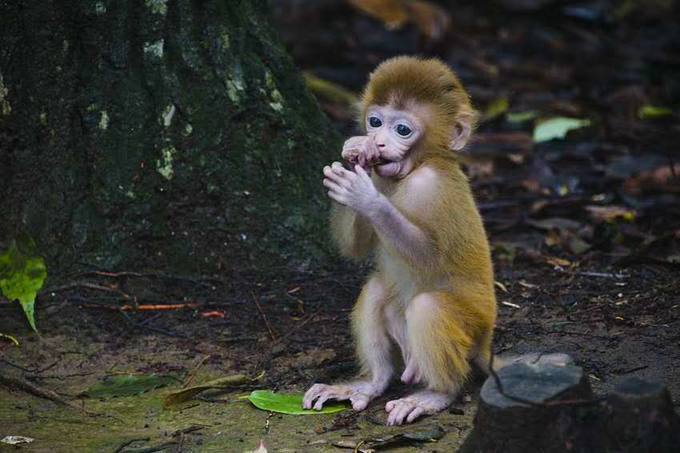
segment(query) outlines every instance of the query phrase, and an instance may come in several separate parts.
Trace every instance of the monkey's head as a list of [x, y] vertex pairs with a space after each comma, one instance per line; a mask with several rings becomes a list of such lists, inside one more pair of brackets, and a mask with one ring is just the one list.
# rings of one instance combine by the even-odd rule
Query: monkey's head
[[379, 175], [388, 177], [407, 174], [418, 162], [427, 156], [435, 154], [451, 156], [452, 152], [460, 151], [468, 141], [475, 122], [476, 116], [466, 92], [454, 72], [440, 60], [403, 56], [387, 60], [378, 66], [371, 76], [362, 96], [360, 122], [380, 150], [381, 164], [375, 167]]

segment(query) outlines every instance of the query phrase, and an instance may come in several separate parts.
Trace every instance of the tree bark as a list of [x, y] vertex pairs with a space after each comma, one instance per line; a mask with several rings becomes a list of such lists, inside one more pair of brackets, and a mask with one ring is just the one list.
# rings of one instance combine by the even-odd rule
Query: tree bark
[[337, 153], [338, 141], [269, 25], [265, 0], [105, 0], [76, 2], [61, 0], [21, 2], [0, 0], [0, 191], [0, 243], [26, 231], [35, 239], [52, 272], [62, 273], [75, 265], [108, 268], [155, 268], [190, 273], [212, 272], [248, 260], [267, 258], [279, 263], [325, 252], [321, 239], [325, 225], [325, 204], [319, 169]]

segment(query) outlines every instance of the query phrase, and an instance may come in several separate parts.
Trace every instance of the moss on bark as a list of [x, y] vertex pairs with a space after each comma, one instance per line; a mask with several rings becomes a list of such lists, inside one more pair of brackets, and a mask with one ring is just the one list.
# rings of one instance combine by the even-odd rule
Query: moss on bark
[[322, 251], [325, 204], [318, 169], [337, 152], [338, 141], [269, 24], [265, 0], [105, 0], [77, 2], [50, 0], [42, 2], [3, 2], [0, 24], [0, 131], [2, 187], [0, 241], [26, 230], [46, 255], [49, 269], [62, 273], [76, 264], [109, 268], [151, 268], [193, 273], [211, 272], [249, 259], [299, 260]]

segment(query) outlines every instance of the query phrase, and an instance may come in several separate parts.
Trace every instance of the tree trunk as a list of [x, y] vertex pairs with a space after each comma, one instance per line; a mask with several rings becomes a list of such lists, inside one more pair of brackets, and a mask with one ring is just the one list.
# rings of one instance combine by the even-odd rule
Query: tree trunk
[[110, 268], [155, 268], [190, 273], [212, 272], [245, 260], [302, 258], [323, 251], [320, 239], [325, 226], [325, 204], [319, 169], [338, 152], [338, 142], [268, 23], [265, 0], [106, 0], [77, 2], [54, 0], [22, 2], [0, 0], [0, 192], [0, 243], [26, 231], [35, 239], [52, 272], [62, 273], [76, 265]]

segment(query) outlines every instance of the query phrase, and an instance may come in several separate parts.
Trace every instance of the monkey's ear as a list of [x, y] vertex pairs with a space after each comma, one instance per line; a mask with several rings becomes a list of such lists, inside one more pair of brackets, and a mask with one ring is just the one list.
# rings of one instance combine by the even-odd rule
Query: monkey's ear
[[461, 114], [455, 124], [451, 140], [449, 144], [449, 148], [454, 151], [461, 151], [465, 146], [469, 140], [476, 123], [477, 116], [475, 112], [467, 112], [462, 114]]

